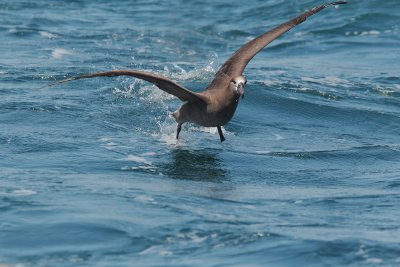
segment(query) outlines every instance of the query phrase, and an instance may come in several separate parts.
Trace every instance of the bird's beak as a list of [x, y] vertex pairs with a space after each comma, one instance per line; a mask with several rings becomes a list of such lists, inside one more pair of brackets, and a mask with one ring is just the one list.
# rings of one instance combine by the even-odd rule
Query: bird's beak
[[239, 83], [237, 87], [237, 92], [239, 93], [243, 100], [244, 96], [244, 85], [243, 83]]

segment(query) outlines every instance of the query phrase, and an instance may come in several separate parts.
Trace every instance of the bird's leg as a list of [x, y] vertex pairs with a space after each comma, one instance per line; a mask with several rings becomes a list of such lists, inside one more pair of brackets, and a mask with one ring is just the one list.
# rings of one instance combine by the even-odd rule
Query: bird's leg
[[182, 124], [178, 124], [177, 128], [176, 139], [180, 138], [179, 137], [180, 131], [181, 133]]
[[220, 126], [217, 126], [218, 131], [220, 138], [220, 140], [221, 142], [225, 141], [225, 140], [222, 130]]

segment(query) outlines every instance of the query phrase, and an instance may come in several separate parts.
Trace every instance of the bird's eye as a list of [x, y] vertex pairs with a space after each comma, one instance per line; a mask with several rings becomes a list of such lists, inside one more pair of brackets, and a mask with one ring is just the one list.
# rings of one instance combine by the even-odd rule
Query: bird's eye
[[232, 80], [233, 83], [236, 84], [236, 81]]

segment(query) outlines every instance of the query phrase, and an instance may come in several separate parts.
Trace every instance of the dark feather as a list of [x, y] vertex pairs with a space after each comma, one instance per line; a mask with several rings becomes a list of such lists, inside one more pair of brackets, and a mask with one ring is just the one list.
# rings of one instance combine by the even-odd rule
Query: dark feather
[[194, 102], [204, 102], [207, 100], [202, 96], [185, 88], [171, 80], [163, 76], [146, 72], [141, 71], [129, 70], [113, 70], [113, 71], [93, 73], [61, 80], [48, 85], [48, 86], [52, 86], [58, 84], [75, 80], [87, 78], [102, 77], [127, 76], [132, 76], [136, 78], [141, 79], [154, 84], [160, 89], [179, 98], [179, 99], [183, 101]]
[[227, 75], [232, 79], [238, 76], [242, 75], [245, 68], [251, 59], [260, 51], [266, 46], [274, 40], [297, 25], [303, 22], [310, 16], [320, 11], [328, 6], [333, 5], [345, 4], [348, 2], [342, 1], [338, 1], [316, 7], [289, 21], [280, 25], [269, 31], [250, 41], [244, 45], [238, 50], [221, 66], [216, 75], [216, 76], [220, 76]]

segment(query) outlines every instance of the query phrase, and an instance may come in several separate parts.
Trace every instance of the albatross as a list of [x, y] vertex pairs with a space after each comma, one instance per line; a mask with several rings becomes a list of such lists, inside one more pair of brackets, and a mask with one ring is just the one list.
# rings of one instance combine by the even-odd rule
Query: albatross
[[150, 82], [160, 89], [175, 96], [184, 102], [179, 109], [171, 114], [177, 123], [176, 139], [178, 139], [183, 123], [194, 123], [206, 127], [216, 127], [218, 131], [221, 143], [225, 140], [221, 127], [229, 122], [233, 116], [235, 112], [240, 99], [244, 97], [244, 89], [247, 83], [247, 79], [243, 76], [243, 72], [247, 65], [254, 56], [270, 43], [277, 38], [297, 25], [303, 22], [309, 17], [329, 6], [335, 5], [346, 4], [346, 1], [337, 1], [315, 7], [296, 17], [264, 33], [240, 47], [217, 71], [214, 78], [204, 91], [198, 92], [194, 92], [178, 84], [174, 81], [164, 76], [148, 72], [136, 70], [114, 70], [110, 71], [93, 73], [57, 81], [48, 85], [49, 86], [85, 78], [124, 76], [130, 76]]

